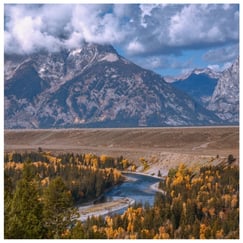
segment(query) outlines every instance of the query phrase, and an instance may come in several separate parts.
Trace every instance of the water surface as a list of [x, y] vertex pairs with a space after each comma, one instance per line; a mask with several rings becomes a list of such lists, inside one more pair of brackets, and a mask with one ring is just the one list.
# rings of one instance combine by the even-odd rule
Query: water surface
[[129, 178], [129, 180], [124, 182], [121, 184], [114, 187], [109, 191], [105, 193], [104, 197], [105, 201], [109, 201], [112, 197], [128, 197], [134, 199], [136, 203], [141, 203], [143, 204], [148, 203], [152, 206], [154, 202], [154, 197], [156, 193], [156, 191], [151, 188], [151, 185], [155, 184], [156, 182], [160, 181], [160, 179], [149, 176], [142, 175], [130, 173], [123, 174]]

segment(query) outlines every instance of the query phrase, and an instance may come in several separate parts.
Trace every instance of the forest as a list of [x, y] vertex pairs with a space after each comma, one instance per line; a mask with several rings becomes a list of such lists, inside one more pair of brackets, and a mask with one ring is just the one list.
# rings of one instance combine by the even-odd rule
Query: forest
[[40, 150], [38, 152], [4, 153], [4, 239], [11, 239], [239, 239], [239, 167], [232, 164], [232, 160], [216, 166], [205, 166], [196, 172], [182, 164], [175, 168], [170, 169], [166, 178], [161, 180], [159, 186], [163, 193], [157, 192], [153, 206], [138, 204], [133, 205], [120, 215], [92, 217], [82, 223], [78, 218], [77, 205], [95, 200], [102, 195], [104, 191], [123, 181], [122, 171], [135, 166], [123, 157], [113, 158], [105, 155], [81, 154], [66, 153], [56, 155]]

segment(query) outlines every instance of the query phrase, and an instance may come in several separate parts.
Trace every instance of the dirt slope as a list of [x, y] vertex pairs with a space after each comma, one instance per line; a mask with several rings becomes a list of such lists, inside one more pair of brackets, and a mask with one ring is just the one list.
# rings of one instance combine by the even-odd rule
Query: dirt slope
[[[24, 151], [37, 150], [40, 146], [43, 150], [55, 152], [94, 153], [99, 155], [104, 154], [111, 156], [118, 156], [122, 155], [126, 158], [133, 161], [140, 167], [140, 158], [146, 159], [150, 165], [147, 173], [156, 173], [159, 169], [163, 174], [167, 173], [168, 169], [177, 165], [181, 162], [191, 165], [196, 165], [208, 163], [218, 163], [222, 158], [226, 158], [229, 154], [233, 154], [235, 158], [239, 159], [239, 127], [192, 127], [188, 128], [147, 128], [113, 129], [70, 129], [36, 130], [4, 130], [4, 151]], [[144, 169], [141, 166], [140, 170]]]

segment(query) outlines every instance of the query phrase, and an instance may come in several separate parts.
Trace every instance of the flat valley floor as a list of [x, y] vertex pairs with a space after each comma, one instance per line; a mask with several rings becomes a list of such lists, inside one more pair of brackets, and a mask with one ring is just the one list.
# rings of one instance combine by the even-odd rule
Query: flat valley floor
[[122, 156], [127, 159], [132, 161], [138, 166], [138, 170], [142, 171], [141, 158], [145, 159], [150, 166], [144, 173], [155, 174], [160, 170], [163, 175], [166, 175], [169, 169], [176, 166], [180, 163], [184, 163], [191, 167], [196, 167], [205, 165], [210, 163], [215, 164], [220, 163], [223, 159], [227, 159], [228, 155], [231, 154], [236, 158], [236, 162], [239, 163], [239, 126], [220, 126], [218, 127], [194, 127], [160, 128], [137, 128], [77, 129], [49, 129], [27, 130], [4, 130], [4, 152], [12, 152], [37, 151], [39, 147], [44, 151], [48, 151], [54, 153], [63, 153], [67, 152], [80, 153], [93, 153], [99, 155], [103, 154], [108, 156], [117, 157]]

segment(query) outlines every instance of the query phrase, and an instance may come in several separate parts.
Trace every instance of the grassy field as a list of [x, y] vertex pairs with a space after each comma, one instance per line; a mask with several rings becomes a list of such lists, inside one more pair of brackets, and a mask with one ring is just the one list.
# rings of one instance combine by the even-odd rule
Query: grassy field
[[4, 151], [37, 151], [39, 147], [46, 151], [57, 153], [69, 152], [80, 153], [94, 153], [98, 155], [104, 154], [115, 157], [122, 156], [136, 163], [139, 168], [141, 158], [145, 159], [148, 163], [147, 173], [151, 174], [161, 170], [162, 174], [166, 174], [169, 168], [174, 167], [182, 162], [189, 165], [200, 165], [211, 162], [216, 163], [225, 158], [231, 153], [239, 162], [239, 127], [192, 127], [170, 128], [136, 128], [98, 129], [62, 129], [40, 130], [4, 130]]

